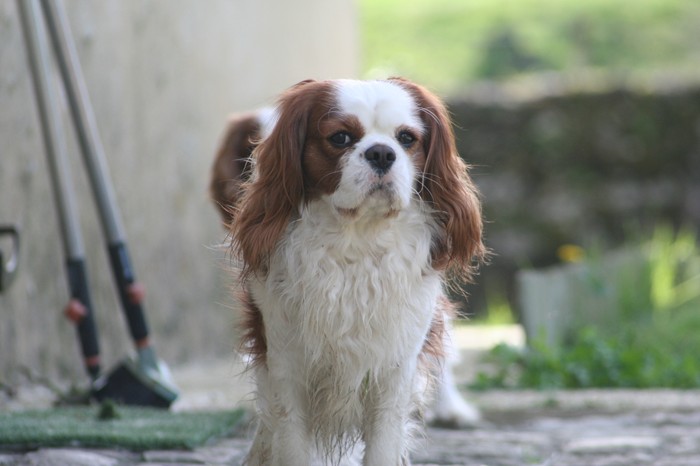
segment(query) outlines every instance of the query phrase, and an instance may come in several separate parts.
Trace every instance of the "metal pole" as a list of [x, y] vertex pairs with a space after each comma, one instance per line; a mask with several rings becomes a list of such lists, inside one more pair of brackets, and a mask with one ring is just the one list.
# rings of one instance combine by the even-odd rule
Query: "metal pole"
[[95, 117], [92, 109], [63, 4], [59, 1], [41, 0], [44, 13], [66, 92], [92, 189], [97, 202], [102, 225], [108, 240], [108, 251], [120, 298], [132, 338], [143, 361], [150, 366], [154, 365], [153, 349], [150, 345], [148, 327], [141, 304], [144, 292], [142, 287], [136, 283], [126, 244], [124, 231], [108, 171], [104, 150], [100, 140]]
[[45, 45], [45, 31], [41, 28], [35, 0], [17, 0], [34, 87], [44, 142], [63, 241], [71, 300], [66, 308], [67, 316], [76, 323], [86, 368], [93, 380], [99, 375], [99, 348], [85, 266], [83, 241], [79, 223], [78, 211], [65, 146], [65, 141], [60, 122], [60, 117], [54, 93], [50, 91], [49, 79], [51, 66], [50, 58]]
[[97, 203], [103, 229], [110, 244], [125, 242], [125, 234], [111, 181], [104, 151], [99, 135], [93, 109], [90, 103], [84, 78], [82, 74], [63, 5], [49, 0], [42, 0], [43, 9], [63, 80], [83, 157], [88, 173], [92, 189]]
[[35, 0], [16, 0], [21, 18], [39, 114], [51, 178], [55, 186], [54, 192], [64, 247], [68, 258], [81, 258], [85, 256], [82, 234], [80, 229], [77, 205], [72, 187], [73, 183], [66, 154], [66, 143], [60, 122], [60, 116], [55, 94], [51, 92], [49, 79], [51, 67], [51, 62], [45, 46], [45, 34], [38, 20]]

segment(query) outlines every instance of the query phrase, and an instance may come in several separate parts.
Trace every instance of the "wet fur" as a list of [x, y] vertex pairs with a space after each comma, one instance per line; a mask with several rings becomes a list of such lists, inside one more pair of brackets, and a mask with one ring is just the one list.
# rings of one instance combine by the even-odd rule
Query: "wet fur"
[[[403, 208], [377, 216], [372, 209], [389, 209], [384, 204], [395, 201], [370, 194], [358, 209], [334, 209], [325, 201], [342, 183], [338, 173], [347, 168], [327, 156], [314, 131], [336, 106], [333, 82], [304, 82], [287, 91], [278, 102], [276, 124], [259, 145], [255, 145], [264, 129], [252, 114], [233, 121], [216, 158], [210, 190], [232, 235], [232, 247], [241, 261], [240, 288], [240, 351], [249, 355], [258, 388], [261, 422], [247, 464], [281, 464], [281, 450], [287, 451], [286, 464], [303, 464], [311, 454], [304, 445], [313, 445], [328, 462], [337, 463], [362, 438], [368, 446], [367, 458], [382, 458], [375, 441], [394, 425], [400, 425], [381, 447], [399, 450], [398, 464], [409, 464], [408, 451], [416, 413], [422, 411], [432, 376], [444, 357], [443, 346], [450, 306], [441, 289], [447, 271], [468, 280], [474, 272], [475, 261], [486, 254], [481, 239], [481, 215], [477, 192], [467, 174], [467, 167], [457, 154], [448, 115], [440, 100], [423, 88], [403, 79], [388, 81], [412, 97], [423, 129], [419, 144], [410, 155], [416, 173], [411, 202]], [[387, 403], [398, 403], [387, 416]], [[397, 397], [386, 397], [395, 390]]]

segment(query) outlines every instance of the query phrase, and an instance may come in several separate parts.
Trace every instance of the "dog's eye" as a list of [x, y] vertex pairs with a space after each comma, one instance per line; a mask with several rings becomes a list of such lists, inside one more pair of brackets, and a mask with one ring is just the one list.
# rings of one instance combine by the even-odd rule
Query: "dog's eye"
[[353, 142], [353, 140], [351, 136], [348, 132], [344, 131], [340, 131], [335, 133], [329, 137], [329, 141], [335, 146], [339, 148], [345, 148], [351, 146]]
[[397, 139], [400, 144], [405, 147], [410, 147], [416, 140], [416, 138], [411, 132], [403, 130], [405, 131], [398, 132]]

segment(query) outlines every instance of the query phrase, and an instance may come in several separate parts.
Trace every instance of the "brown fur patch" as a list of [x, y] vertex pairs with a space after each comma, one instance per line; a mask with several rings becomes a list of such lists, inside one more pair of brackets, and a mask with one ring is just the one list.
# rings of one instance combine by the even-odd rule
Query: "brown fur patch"
[[329, 138], [336, 133], [345, 132], [349, 134], [353, 141], [359, 141], [364, 135], [364, 129], [356, 117], [339, 114], [327, 107], [329, 103], [321, 102], [319, 107], [312, 113], [306, 139], [303, 162], [305, 181], [305, 197], [307, 201], [324, 194], [331, 194], [337, 189], [342, 175], [339, 164], [342, 156], [353, 148], [339, 148], [330, 143]]
[[444, 364], [446, 356], [445, 339], [449, 337], [447, 325], [449, 320], [455, 317], [456, 313], [456, 306], [444, 295], [439, 299], [433, 315], [433, 319], [423, 344], [418, 360], [418, 370], [427, 377], [429, 390], [433, 390], [441, 377], [442, 371], [445, 370]]
[[234, 249], [244, 262], [242, 277], [251, 274], [266, 274], [269, 258], [290, 222], [299, 215], [299, 206], [304, 202], [308, 202], [315, 194], [310, 187], [321, 187], [322, 178], [314, 179], [305, 174], [304, 159], [310, 156], [307, 152], [307, 143], [312, 143], [314, 134], [318, 132], [319, 121], [333, 109], [333, 85], [329, 82], [305, 81], [286, 91], [279, 100], [279, 119], [272, 132], [255, 150], [255, 154], [258, 178], [244, 186], [244, 194], [240, 204], [240, 210], [231, 227]]
[[456, 314], [455, 305], [447, 297], [443, 296], [438, 301], [434, 314], [432, 322], [421, 351], [421, 358], [426, 360], [435, 361], [443, 361], [445, 357], [445, 348], [444, 344], [447, 330], [447, 319], [453, 318]]
[[446, 108], [440, 99], [423, 87], [402, 78], [391, 78], [391, 81], [405, 88], [414, 98], [418, 105], [421, 118], [427, 130], [422, 142], [426, 157], [424, 170], [425, 176], [421, 183], [419, 192], [423, 199], [431, 203], [436, 213], [436, 217], [443, 233], [434, 238], [432, 248], [433, 268], [440, 270], [446, 269], [468, 282], [475, 271], [475, 262], [485, 259], [487, 251], [482, 241], [482, 232], [483, 226], [480, 202], [477, 189], [468, 174], [468, 168], [457, 152], [451, 122]]
[[223, 222], [227, 227], [231, 222], [235, 214], [235, 205], [241, 197], [243, 183], [247, 181], [251, 174], [250, 158], [260, 136], [260, 124], [256, 114], [244, 114], [232, 117], [229, 121], [223, 138], [218, 150], [212, 167], [209, 188], [210, 195], [218, 210]]
[[238, 292], [238, 299], [242, 306], [242, 319], [240, 325], [242, 337], [240, 342], [239, 353], [250, 357], [250, 368], [255, 367], [261, 364], [266, 364], [267, 347], [263, 317], [261, 312], [248, 290], [243, 289]]

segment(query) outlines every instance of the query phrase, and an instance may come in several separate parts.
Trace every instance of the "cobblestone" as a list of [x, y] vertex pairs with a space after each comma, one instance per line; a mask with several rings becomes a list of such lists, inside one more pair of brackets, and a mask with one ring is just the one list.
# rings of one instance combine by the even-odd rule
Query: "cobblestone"
[[[462, 431], [429, 428], [413, 458], [414, 466], [518, 466], [529, 465], [554, 466], [700, 466], [700, 412], [695, 406], [679, 411], [666, 411], [669, 401], [659, 399], [659, 392], [632, 392], [624, 410], [588, 409], [541, 408], [528, 393], [502, 392], [497, 396], [490, 394], [487, 398], [497, 401], [498, 397], [509, 397], [508, 404], [521, 403], [518, 410], [505, 409], [497, 403], [492, 406], [484, 406], [486, 421], [476, 428]], [[119, 450], [88, 450], [72, 448], [49, 448], [28, 452], [0, 452], [0, 465], [75, 466], [170, 465], [240, 465], [249, 444], [248, 429], [242, 429], [239, 434], [191, 451], [150, 451], [138, 453]], [[555, 395], [562, 400], [585, 396], [586, 392], [561, 392]], [[684, 396], [691, 394], [700, 398], [700, 392], [684, 392]], [[605, 398], [605, 392], [599, 392], [594, 396]], [[610, 397], [615, 398], [618, 394], [610, 391]]]
[[[415, 466], [700, 466], [700, 390], [588, 390], [554, 392], [496, 391], [469, 394], [470, 399], [483, 410], [485, 420], [475, 428], [461, 431], [429, 428], [412, 457]], [[236, 434], [192, 451], [158, 451], [133, 452], [117, 449], [46, 448], [23, 452], [0, 451], [0, 466], [34, 465], [39, 466], [129, 466], [240, 465], [249, 446], [252, 429], [243, 427]], [[208, 409], [228, 409], [237, 404], [250, 405], [250, 385], [232, 382], [241, 369], [228, 361], [178, 369], [174, 373], [183, 395], [175, 406], [175, 410]], [[9, 400], [0, 399], [0, 409], [16, 409], [50, 405], [50, 397], [40, 389], [33, 388], [26, 392], [20, 390]], [[464, 367], [471, 365], [468, 353]]]

